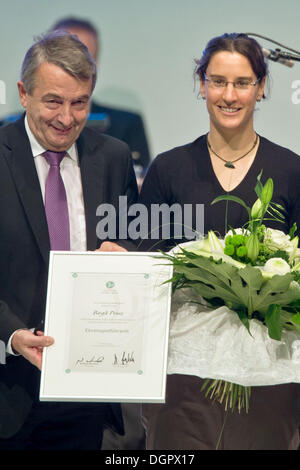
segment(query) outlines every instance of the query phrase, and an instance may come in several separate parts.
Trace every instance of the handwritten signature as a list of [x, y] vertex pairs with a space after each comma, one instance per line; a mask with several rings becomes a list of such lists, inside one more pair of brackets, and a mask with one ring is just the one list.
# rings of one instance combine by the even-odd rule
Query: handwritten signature
[[114, 360], [113, 365], [126, 365], [130, 363], [135, 363], [134, 352], [133, 350], [131, 353], [123, 351], [121, 358], [115, 353], [114, 354]]
[[92, 357], [88, 359], [89, 358], [82, 357], [76, 361], [76, 365], [79, 365], [92, 364], [90, 365], [102, 363], [104, 360], [104, 356], [100, 356], [96, 357], [97, 356], [92, 356]]

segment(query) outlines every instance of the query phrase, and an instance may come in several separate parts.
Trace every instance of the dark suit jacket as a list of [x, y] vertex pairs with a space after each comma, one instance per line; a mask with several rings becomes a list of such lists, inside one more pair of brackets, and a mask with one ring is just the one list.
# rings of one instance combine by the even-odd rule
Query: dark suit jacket
[[[0, 339], [6, 343], [15, 329], [37, 327], [44, 318], [49, 254], [50, 247], [47, 224], [39, 182], [29, 142], [24, 125], [24, 118], [0, 129]], [[101, 135], [90, 129], [84, 129], [77, 142], [81, 173], [86, 218], [87, 250], [95, 250], [101, 243], [96, 234], [96, 225], [100, 218], [96, 216], [96, 209], [100, 203], [109, 203], [117, 207], [119, 195], [127, 195], [129, 204], [136, 200], [137, 190], [130, 152], [126, 144], [108, 136]], [[28, 414], [32, 404], [38, 401], [40, 371], [21, 356], [9, 356], [5, 365], [0, 365], [0, 437], [8, 437], [18, 431]], [[114, 414], [110, 424], [122, 433], [122, 423], [119, 405], [96, 404], [98, 408], [108, 407]]]
[[140, 115], [136, 113], [100, 105], [92, 100], [90, 120], [93, 120], [93, 114], [97, 114], [102, 115], [101, 126], [101, 132], [104, 132], [127, 143], [131, 150], [134, 165], [140, 165], [145, 169], [150, 165], [150, 155], [143, 121]]

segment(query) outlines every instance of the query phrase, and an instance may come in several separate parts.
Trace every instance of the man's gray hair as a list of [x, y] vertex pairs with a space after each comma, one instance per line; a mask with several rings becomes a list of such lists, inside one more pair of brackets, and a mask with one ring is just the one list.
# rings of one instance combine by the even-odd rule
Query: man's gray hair
[[97, 75], [97, 67], [95, 62], [85, 45], [74, 35], [64, 31], [56, 31], [58, 30], [46, 34], [39, 38], [30, 48], [26, 54], [22, 65], [21, 74], [21, 80], [23, 81], [26, 92], [31, 95], [34, 92], [36, 72], [39, 66], [45, 62], [53, 64], [61, 68], [75, 78], [81, 80], [87, 80], [92, 78], [92, 92], [95, 86]]

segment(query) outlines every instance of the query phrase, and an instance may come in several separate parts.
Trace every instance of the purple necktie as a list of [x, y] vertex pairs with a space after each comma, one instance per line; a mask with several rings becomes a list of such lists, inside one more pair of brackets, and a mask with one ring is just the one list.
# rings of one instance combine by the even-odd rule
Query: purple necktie
[[65, 187], [60, 172], [60, 164], [67, 152], [59, 152], [47, 151], [43, 154], [50, 166], [49, 172], [47, 177], [45, 191], [45, 208], [49, 233], [51, 250], [70, 250], [70, 234], [68, 208]]

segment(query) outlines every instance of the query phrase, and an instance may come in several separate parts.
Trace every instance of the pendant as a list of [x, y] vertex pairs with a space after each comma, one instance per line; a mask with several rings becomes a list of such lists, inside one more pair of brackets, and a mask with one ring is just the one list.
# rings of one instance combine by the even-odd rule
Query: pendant
[[235, 167], [231, 161], [227, 161], [229, 162], [226, 162], [224, 166], [228, 168], [235, 169]]

